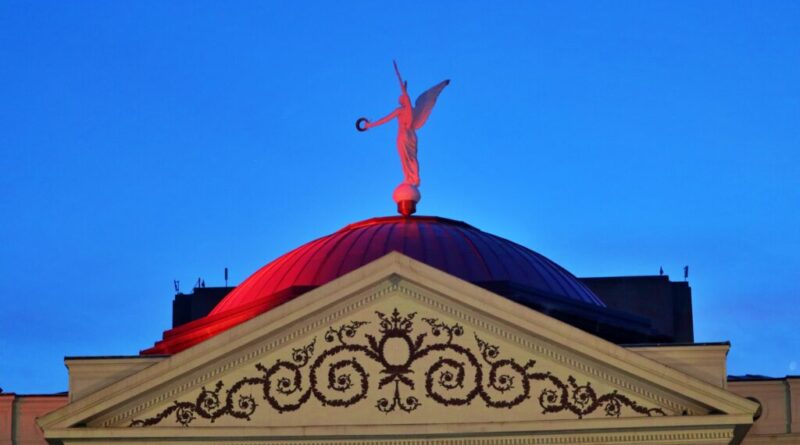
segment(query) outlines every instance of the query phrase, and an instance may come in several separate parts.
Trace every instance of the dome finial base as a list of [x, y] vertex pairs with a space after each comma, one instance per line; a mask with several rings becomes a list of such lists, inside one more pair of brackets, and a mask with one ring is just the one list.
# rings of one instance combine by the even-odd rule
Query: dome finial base
[[397, 203], [397, 209], [398, 213], [399, 213], [405, 217], [409, 217], [416, 212], [416, 202], [409, 200], [405, 200]]
[[394, 190], [393, 197], [394, 200], [397, 204], [398, 213], [406, 217], [410, 216], [416, 212], [416, 204], [421, 200], [421, 195], [416, 185], [403, 182]]

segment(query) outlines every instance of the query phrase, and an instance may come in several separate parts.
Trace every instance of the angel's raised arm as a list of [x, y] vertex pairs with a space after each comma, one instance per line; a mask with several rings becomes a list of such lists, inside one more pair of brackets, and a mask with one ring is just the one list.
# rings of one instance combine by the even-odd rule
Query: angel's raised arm
[[367, 122], [364, 124], [364, 128], [367, 129], [379, 126], [389, 121], [395, 117], [396, 117], [397, 113], [398, 113], [398, 109], [394, 109], [391, 113], [384, 117], [374, 122]]

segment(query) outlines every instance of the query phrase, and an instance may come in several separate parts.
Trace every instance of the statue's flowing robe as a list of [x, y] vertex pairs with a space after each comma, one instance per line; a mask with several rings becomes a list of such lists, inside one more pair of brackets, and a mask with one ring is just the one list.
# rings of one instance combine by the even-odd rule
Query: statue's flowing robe
[[397, 146], [404, 174], [404, 182], [416, 186], [420, 186], [419, 167], [417, 159], [417, 137], [414, 128], [410, 126], [405, 126], [401, 124], [400, 127], [397, 140]]

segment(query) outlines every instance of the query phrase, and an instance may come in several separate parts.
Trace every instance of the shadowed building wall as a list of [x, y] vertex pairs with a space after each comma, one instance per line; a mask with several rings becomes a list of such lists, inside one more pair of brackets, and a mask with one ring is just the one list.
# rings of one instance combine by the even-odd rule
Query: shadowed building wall
[[690, 343], [694, 341], [693, 328], [691, 288], [686, 281], [672, 282], [665, 276], [636, 276], [584, 278], [579, 279], [604, 301], [608, 307], [643, 317], [650, 320], [652, 328], [676, 343]]

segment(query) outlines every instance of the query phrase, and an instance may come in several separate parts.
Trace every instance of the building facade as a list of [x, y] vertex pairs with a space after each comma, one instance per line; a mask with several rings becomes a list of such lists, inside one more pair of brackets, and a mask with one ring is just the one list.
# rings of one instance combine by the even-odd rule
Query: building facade
[[197, 291], [191, 296], [176, 296], [173, 325], [156, 344], [134, 357], [68, 357], [69, 393], [50, 396], [0, 395], [0, 443], [115, 444], [170, 443], [201, 444], [324, 444], [347, 443], [380, 444], [693, 444], [800, 443], [800, 379], [728, 378], [726, 370], [727, 343], [703, 344], [693, 343], [690, 291], [685, 283], [672, 283], [665, 277], [579, 279], [545, 257], [522, 246], [457, 221], [430, 217], [389, 217], [363, 221], [297, 248], [263, 267], [234, 289]]

